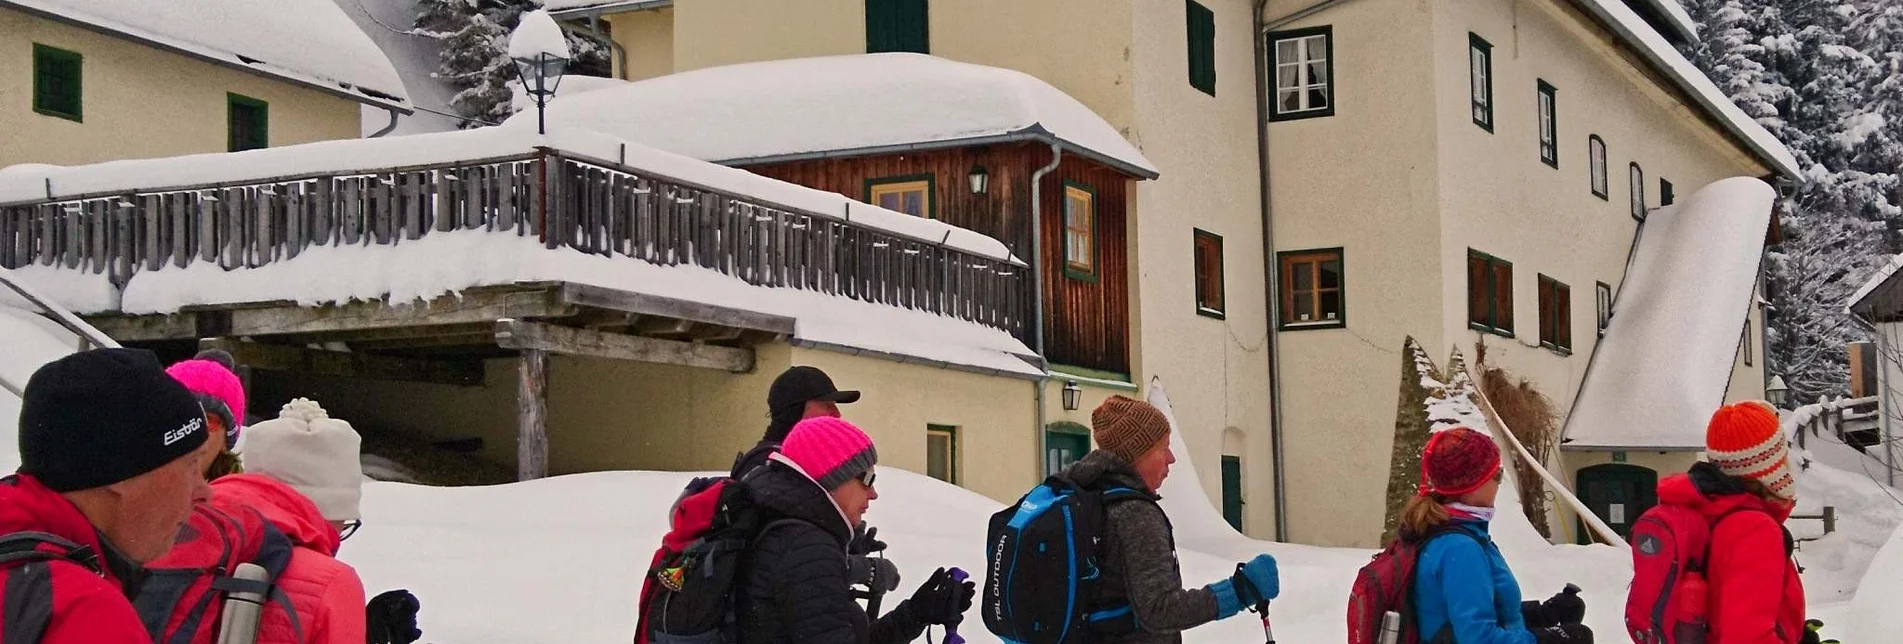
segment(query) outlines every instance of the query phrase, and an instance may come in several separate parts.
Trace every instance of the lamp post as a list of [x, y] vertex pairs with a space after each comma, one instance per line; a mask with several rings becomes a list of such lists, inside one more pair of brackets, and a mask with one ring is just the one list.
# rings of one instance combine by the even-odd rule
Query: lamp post
[[1790, 390], [1781, 376], [1773, 376], [1765, 390], [1766, 398], [1774, 407], [1783, 408], [1789, 399]]
[[1065, 384], [1062, 390], [1062, 405], [1064, 410], [1069, 411], [1075, 411], [1079, 409], [1081, 392], [1081, 388], [1077, 382], [1073, 380], [1068, 380]]
[[538, 112], [538, 134], [546, 134], [545, 111], [546, 105], [556, 92], [572, 56], [564, 33], [544, 9], [522, 14], [519, 24], [511, 34], [509, 52], [525, 91], [534, 103]]
[[968, 172], [968, 180], [970, 188], [972, 194], [976, 195], [983, 194], [987, 191], [988, 181], [988, 170], [982, 165], [974, 164]]

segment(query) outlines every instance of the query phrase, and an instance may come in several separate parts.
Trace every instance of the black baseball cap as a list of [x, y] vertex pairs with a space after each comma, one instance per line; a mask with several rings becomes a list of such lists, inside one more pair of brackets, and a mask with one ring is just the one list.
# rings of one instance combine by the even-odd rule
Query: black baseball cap
[[840, 391], [827, 374], [818, 368], [807, 366], [794, 366], [784, 372], [772, 383], [768, 397], [769, 412], [776, 412], [814, 400], [819, 400], [848, 405], [860, 399], [861, 393], [855, 390]]

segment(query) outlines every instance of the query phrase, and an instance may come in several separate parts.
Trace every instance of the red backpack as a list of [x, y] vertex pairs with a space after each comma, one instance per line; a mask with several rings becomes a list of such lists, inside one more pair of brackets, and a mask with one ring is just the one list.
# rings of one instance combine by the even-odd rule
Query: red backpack
[[[755, 539], [777, 525], [797, 521], [792, 518], [766, 522], [749, 500], [744, 479], [738, 472], [722, 477], [701, 477], [690, 481], [670, 511], [669, 529], [653, 556], [639, 596], [635, 644], [654, 644], [736, 642], [739, 635], [732, 594], [747, 552]], [[748, 463], [753, 452], [740, 460]]]
[[1411, 594], [1419, 553], [1435, 538], [1452, 533], [1462, 534], [1487, 547], [1480, 537], [1465, 529], [1447, 525], [1433, 530], [1424, 538], [1414, 541], [1397, 538], [1391, 541], [1384, 550], [1374, 555], [1372, 561], [1361, 568], [1352, 587], [1347, 607], [1348, 644], [1380, 644], [1385, 616], [1391, 612], [1399, 616], [1399, 638], [1396, 644], [1416, 644], [1422, 640], [1418, 631]]
[[1634, 644], [1705, 644], [1708, 632], [1708, 590], [1705, 574], [1710, 552], [1711, 534], [1722, 520], [1741, 512], [1762, 512], [1747, 508], [1734, 509], [1710, 521], [1696, 509], [1675, 505], [1657, 505], [1643, 513], [1634, 524], [1628, 541], [1632, 549], [1634, 576], [1626, 604], [1625, 619], [1628, 631]]
[[[256, 592], [268, 598], [266, 610], [285, 610], [294, 631], [298, 629], [298, 617], [290, 601], [275, 584], [289, 564], [294, 546], [292, 541], [259, 513], [249, 508], [231, 512], [199, 503], [171, 552], [146, 566], [150, 574], [134, 599], [136, 610], [155, 644], [206, 644], [216, 640], [226, 596], [229, 592]], [[259, 582], [232, 577], [241, 563], [254, 563], [266, 569], [267, 581]]]

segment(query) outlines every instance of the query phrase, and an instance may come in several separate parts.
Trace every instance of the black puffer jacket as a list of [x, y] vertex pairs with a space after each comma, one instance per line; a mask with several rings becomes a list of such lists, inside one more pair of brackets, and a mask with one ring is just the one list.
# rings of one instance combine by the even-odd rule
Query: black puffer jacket
[[926, 628], [913, 615], [908, 602], [902, 602], [875, 622], [849, 594], [846, 548], [851, 535], [847, 522], [828, 494], [809, 478], [779, 462], [770, 462], [747, 482], [754, 503], [766, 511], [765, 520], [797, 519], [774, 527], [758, 539], [740, 580], [741, 590], [736, 599], [743, 644], [900, 644], [917, 638]]

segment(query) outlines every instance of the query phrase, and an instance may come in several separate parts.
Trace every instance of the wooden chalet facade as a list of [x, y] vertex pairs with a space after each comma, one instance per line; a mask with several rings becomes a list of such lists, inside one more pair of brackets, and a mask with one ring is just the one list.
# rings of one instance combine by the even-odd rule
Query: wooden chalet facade
[[[1135, 176], [1075, 154], [1062, 154], [1058, 167], [1041, 177], [1041, 251], [1043, 271], [1039, 283], [1045, 294], [1045, 357], [1051, 364], [1100, 372], [1121, 380], [1130, 377], [1131, 298], [1129, 280], [1129, 233], [1128, 199]], [[935, 149], [901, 154], [853, 155], [849, 152], [823, 158], [740, 166], [758, 174], [840, 194], [897, 211], [934, 219], [1002, 240], [1027, 264], [1032, 252], [1032, 177], [1052, 160], [1051, 146], [1037, 142], [1021, 142]], [[1020, 328], [1017, 337], [1036, 348], [1029, 328]], [[1021, 310], [1032, 311], [1032, 293], [1025, 289]], [[973, 176], [983, 176], [981, 191]]]

